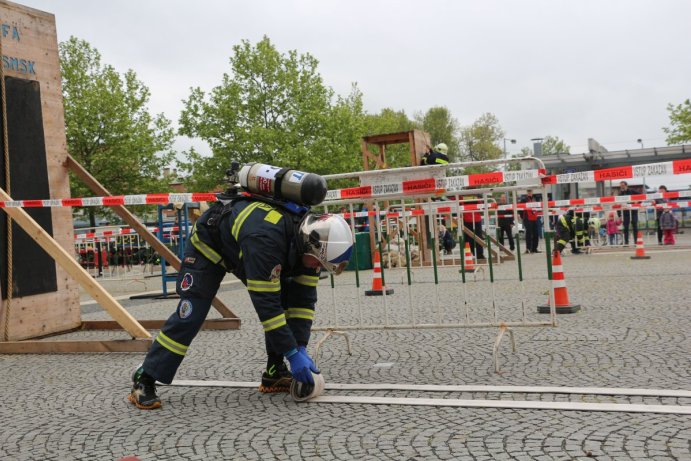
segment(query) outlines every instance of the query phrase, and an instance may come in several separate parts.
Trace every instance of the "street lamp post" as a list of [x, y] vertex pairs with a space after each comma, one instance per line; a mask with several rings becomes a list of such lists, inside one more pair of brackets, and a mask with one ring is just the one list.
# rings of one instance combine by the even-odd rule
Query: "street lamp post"
[[[503, 159], [506, 160], [507, 158], [507, 153], [506, 142], [509, 141], [510, 141], [511, 144], [516, 144], [516, 139], [504, 138], [503, 139]], [[508, 170], [508, 166], [509, 165], [505, 164], [505, 170]]]
[[644, 147], [643, 141], [640, 137], [639, 139], [638, 137], [637, 142], [638, 143], [641, 145], [641, 149], [645, 148]]

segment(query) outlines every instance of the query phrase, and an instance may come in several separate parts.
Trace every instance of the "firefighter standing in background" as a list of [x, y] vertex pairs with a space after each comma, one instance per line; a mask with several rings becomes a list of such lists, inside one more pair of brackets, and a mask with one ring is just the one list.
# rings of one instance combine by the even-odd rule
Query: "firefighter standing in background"
[[[219, 201], [200, 217], [186, 246], [176, 285], [180, 299], [176, 311], [171, 315], [153, 343], [143, 363], [132, 375], [133, 387], [128, 399], [140, 409], [160, 408], [161, 402], [156, 393], [155, 382], [170, 383], [204, 321], [225, 274], [230, 271], [245, 284], [264, 331], [268, 359], [259, 391], [266, 392], [288, 392], [293, 379], [302, 383], [313, 384], [313, 374], [319, 371], [306, 351], [315, 309], [320, 267], [338, 275], [346, 266], [352, 250], [353, 238], [347, 222], [338, 215], [321, 215], [297, 212], [257, 198], [240, 196], [232, 199]], [[291, 375], [284, 362], [285, 357], [290, 364]]]

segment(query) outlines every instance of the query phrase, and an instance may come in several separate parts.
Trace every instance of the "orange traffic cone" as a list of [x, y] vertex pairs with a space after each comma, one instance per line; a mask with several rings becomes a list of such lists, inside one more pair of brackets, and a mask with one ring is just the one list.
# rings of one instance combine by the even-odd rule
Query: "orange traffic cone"
[[[379, 251], [375, 250], [373, 265], [373, 274], [372, 289], [364, 291], [366, 296], [380, 296], [384, 294], [384, 290], [382, 282], [380, 255]], [[386, 295], [394, 294], [394, 290], [391, 288], [386, 288]]]
[[631, 256], [630, 259], [650, 259], [651, 257], [646, 255], [645, 252], [644, 244], [642, 236], [642, 234], [639, 230], [636, 242], [636, 247], [635, 256]]
[[475, 272], [474, 258], [472, 253], [468, 242], [466, 242], [464, 252], [464, 273], [471, 273]]
[[[552, 286], [555, 298], [555, 309], [557, 314], [561, 314], [574, 313], [580, 311], [580, 305], [570, 304], [568, 293], [566, 286], [561, 257], [560, 252], [555, 252], [552, 261]], [[550, 313], [550, 299], [548, 295], [547, 305], [538, 305], [538, 313]]]

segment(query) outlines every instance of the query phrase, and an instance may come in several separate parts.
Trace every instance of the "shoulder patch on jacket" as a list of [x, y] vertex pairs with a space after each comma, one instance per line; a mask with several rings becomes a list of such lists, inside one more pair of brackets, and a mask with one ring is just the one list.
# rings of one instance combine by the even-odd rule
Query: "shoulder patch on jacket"
[[267, 214], [264, 219], [264, 220], [269, 222], [273, 224], [277, 224], [280, 220], [282, 218], [282, 214], [276, 210], [272, 210], [267, 213]]
[[270, 281], [274, 282], [272, 281], [280, 280], [282, 268], [283, 267], [279, 264], [272, 269], [270, 277]]

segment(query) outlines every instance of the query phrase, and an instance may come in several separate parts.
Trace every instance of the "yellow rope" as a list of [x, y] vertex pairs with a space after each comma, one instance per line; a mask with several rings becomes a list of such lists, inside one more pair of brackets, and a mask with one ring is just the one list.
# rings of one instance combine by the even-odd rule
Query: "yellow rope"
[[[5, 174], [5, 190], [11, 197], [10, 166], [6, 101], [6, 90], [4, 68], [4, 63], [0, 61], [0, 83], [1, 103], [4, 156]], [[13, 289], [12, 226], [12, 218], [7, 214], [7, 276], [6, 278], [7, 282], [6, 291], [7, 295], [5, 307], [4, 324], [4, 340], [9, 341], [9, 323]], [[2, 55], [2, 41], [0, 38], [0, 58]]]

